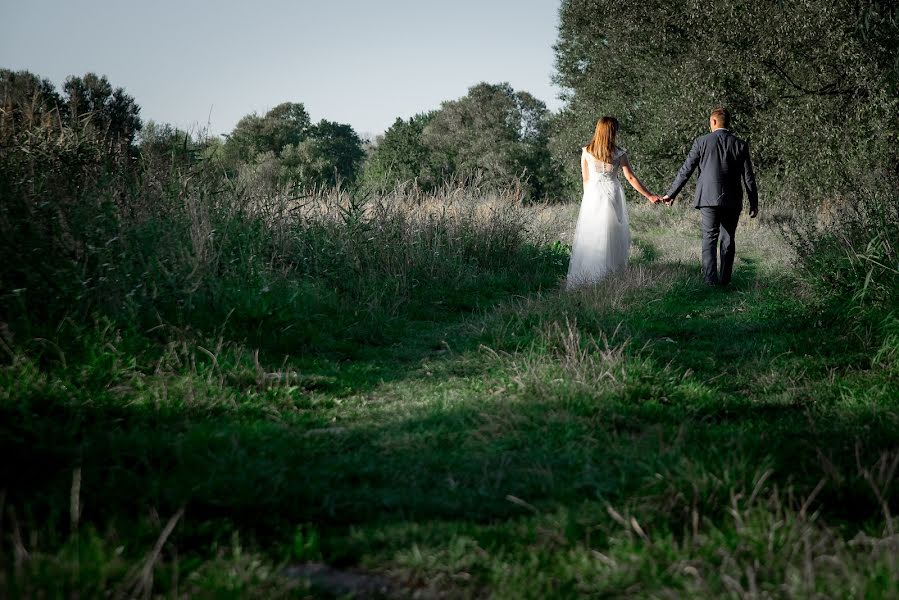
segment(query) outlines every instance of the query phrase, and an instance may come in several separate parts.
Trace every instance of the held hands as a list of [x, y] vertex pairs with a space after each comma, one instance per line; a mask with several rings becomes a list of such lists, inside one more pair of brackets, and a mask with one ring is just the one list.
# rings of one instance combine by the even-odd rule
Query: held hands
[[663, 202], [669, 207], [674, 204], [674, 198], [667, 195], [648, 194], [647, 198], [651, 204], [657, 204]]

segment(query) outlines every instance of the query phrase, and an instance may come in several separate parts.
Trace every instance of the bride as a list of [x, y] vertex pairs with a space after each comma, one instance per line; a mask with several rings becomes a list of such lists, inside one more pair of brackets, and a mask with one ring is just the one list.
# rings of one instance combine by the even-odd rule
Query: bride
[[611, 272], [623, 268], [627, 260], [630, 243], [629, 220], [623, 189], [617, 177], [620, 170], [623, 174], [632, 187], [653, 203], [661, 202], [661, 197], [650, 193], [635, 175], [629, 161], [626, 151], [616, 146], [616, 138], [620, 123], [614, 117], [604, 116], [598, 120], [592, 140], [582, 151], [581, 166], [584, 191], [572, 246], [571, 258], [566, 283], [566, 289], [598, 281]]

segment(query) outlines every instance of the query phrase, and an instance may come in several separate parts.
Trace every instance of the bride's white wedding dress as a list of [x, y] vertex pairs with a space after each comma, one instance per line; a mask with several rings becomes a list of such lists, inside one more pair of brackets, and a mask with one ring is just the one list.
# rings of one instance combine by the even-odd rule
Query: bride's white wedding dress
[[630, 243], [629, 219], [623, 189], [618, 179], [624, 150], [616, 150], [612, 163], [604, 163], [582, 148], [582, 157], [586, 159], [588, 168], [588, 179], [585, 185], [574, 237], [566, 285], [567, 289], [598, 281], [609, 273], [624, 267], [627, 261]]

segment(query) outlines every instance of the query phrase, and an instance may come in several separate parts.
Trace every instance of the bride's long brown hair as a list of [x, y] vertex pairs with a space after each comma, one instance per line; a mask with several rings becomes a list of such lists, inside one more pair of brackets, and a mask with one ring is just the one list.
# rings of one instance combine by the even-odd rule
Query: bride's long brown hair
[[593, 138], [586, 148], [589, 153], [600, 161], [608, 163], [612, 163], [616, 148], [616, 139], [619, 126], [618, 120], [613, 117], [607, 116], [603, 116], [597, 122]]

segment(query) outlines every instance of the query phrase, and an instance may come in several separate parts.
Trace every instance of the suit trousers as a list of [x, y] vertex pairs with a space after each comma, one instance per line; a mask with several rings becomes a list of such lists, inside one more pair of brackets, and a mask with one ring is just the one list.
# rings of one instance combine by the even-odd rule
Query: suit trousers
[[[700, 207], [702, 227], [702, 266], [705, 282], [710, 285], [723, 284], [728, 284], [731, 280], [735, 251], [735, 234], [741, 210], [737, 209], [721, 207]], [[719, 237], [720, 241], [720, 276], [718, 270], [718, 255]]]

